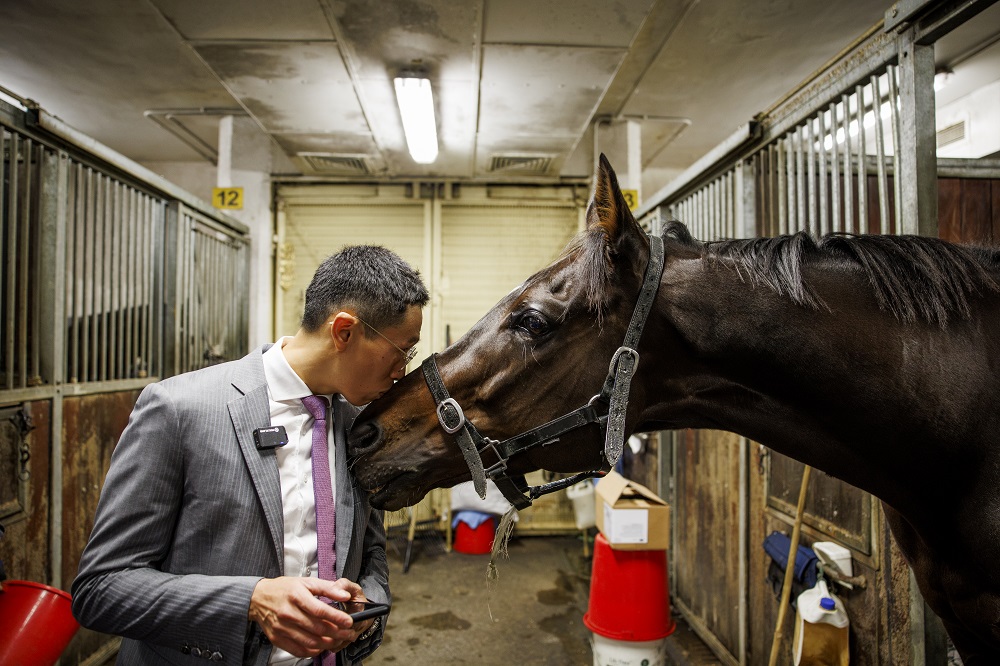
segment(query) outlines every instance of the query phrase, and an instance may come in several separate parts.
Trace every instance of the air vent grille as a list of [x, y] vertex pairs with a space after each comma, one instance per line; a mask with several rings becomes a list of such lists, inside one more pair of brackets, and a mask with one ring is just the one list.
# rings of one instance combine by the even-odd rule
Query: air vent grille
[[966, 139], [966, 122], [963, 120], [943, 128], [937, 132], [936, 137], [937, 147], [940, 148], [960, 141]]
[[526, 155], [493, 155], [488, 170], [495, 173], [508, 173], [542, 175], [547, 173], [553, 160], [552, 156]]
[[371, 173], [366, 155], [360, 155], [317, 153], [299, 153], [298, 155], [313, 172], [323, 174], [346, 175], [366, 175]]

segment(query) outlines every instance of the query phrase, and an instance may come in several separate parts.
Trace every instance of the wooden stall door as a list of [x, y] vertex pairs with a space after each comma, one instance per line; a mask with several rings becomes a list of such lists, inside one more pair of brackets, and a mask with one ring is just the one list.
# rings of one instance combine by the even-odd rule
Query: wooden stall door
[[[844, 601], [850, 621], [850, 659], [852, 665], [911, 664], [909, 572], [882, 519], [880, 503], [870, 494], [814, 468], [807, 487], [800, 545], [810, 546], [818, 541], [833, 541], [851, 550], [855, 576], [864, 576], [867, 585], [852, 590], [837, 586], [830, 589]], [[749, 626], [751, 653], [750, 664], [767, 664], [778, 615], [779, 601], [767, 578], [770, 558], [763, 549], [763, 540], [775, 530], [791, 535], [805, 465], [754, 443], [754, 454], [750, 466], [750, 506], [761, 507], [763, 511], [751, 512], [749, 523], [749, 570], [748, 583], [750, 602]], [[792, 663], [791, 639], [794, 626], [794, 611], [789, 609], [783, 626], [785, 638], [778, 663]]]
[[48, 399], [0, 407], [0, 521], [7, 531], [0, 541], [0, 557], [9, 579], [47, 583], [49, 579], [50, 556], [49, 543], [49, 493], [51, 421], [51, 403]]
[[940, 178], [938, 184], [939, 237], [948, 241], [987, 245], [1000, 245], [1000, 179]]
[[732, 433], [706, 430], [685, 430], [677, 434], [676, 496], [673, 526], [673, 551], [674, 579], [671, 583], [675, 605], [689, 623], [726, 663], [740, 664], [740, 600], [744, 597], [739, 578], [740, 565], [745, 556], [740, 550], [740, 497], [739, 460], [742, 438]]
[[[132, 410], [139, 396], [140, 390], [125, 390], [106, 393], [68, 397], [63, 402], [62, 437], [63, 441], [63, 528], [61, 537], [63, 541], [62, 579], [66, 588], [70, 587], [77, 574], [80, 557], [92, 530], [99, 498], [115, 446], [129, 419]], [[80, 629], [64, 654], [63, 664], [71, 657], [81, 660], [91, 655], [102, 654], [117, 647], [118, 639], [89, 629]]]

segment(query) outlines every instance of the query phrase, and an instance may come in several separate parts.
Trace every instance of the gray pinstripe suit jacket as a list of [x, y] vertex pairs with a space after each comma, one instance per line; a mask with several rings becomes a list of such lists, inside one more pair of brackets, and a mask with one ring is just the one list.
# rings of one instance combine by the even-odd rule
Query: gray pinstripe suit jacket
[[[84, 627], [124, 637], [118, 660], [122, 664], [191, 664], [217, 660], [225, 663], [265, 664], [272, 648], [257, 625], [247, 620], [250, 597], [259, 578], [281, 576], [283, 563], [283, 523], [278, 468], [273, 450], [257, 451], [251, 432], [270, 425], [268, 396], [261, 355], [267, 345], [240, 360], [173, 377], [145, 388], [116, 447], [98, 506], [95, 524], [72, 588], [74, 614]], [[334, 401], [337, 509], [336, 542], [338, 575], [359, 583], [370, 601], [390, 602], [382, 512], [372, 509], [349, 475], [346, 454], [346, 433], [358, 410], [342, 399]], [[343, 666], [350, 666], [371, 652], [383, 640], [381, 627], [369, 640], [351, 645], [340, 654]]]

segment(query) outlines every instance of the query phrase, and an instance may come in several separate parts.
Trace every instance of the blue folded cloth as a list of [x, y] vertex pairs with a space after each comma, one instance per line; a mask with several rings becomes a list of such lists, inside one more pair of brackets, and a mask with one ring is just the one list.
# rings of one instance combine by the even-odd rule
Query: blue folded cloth
[[[794, 568], [794, 577], [807, 588], [813, 587], [817, 582], [818, 558], [812, 549], [800, 544], [797, 549]], [[784, 570], [786, 569], [791, 541], [789, 536], [774, 530], [764, 541], [763, 546], [768, 555]]]
[[453, 529], [457, 527], [459, 522], [463, 522], [468, 525], [471, 529], [475, 529], [488, 520], [494, 518], [494, 514], [468, 510], [457, 511], [453, 516], [452, 525]]

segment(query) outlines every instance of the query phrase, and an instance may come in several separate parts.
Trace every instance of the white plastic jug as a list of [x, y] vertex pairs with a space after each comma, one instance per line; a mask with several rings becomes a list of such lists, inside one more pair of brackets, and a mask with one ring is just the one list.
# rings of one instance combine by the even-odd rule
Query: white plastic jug
[[814, 587], [801, 593], [798, 598], [793, 641], [794, 662], [796, 666], [849, 666], [849, 621], [843, 602], [830, 592], [824, 579], [820, 579]]

